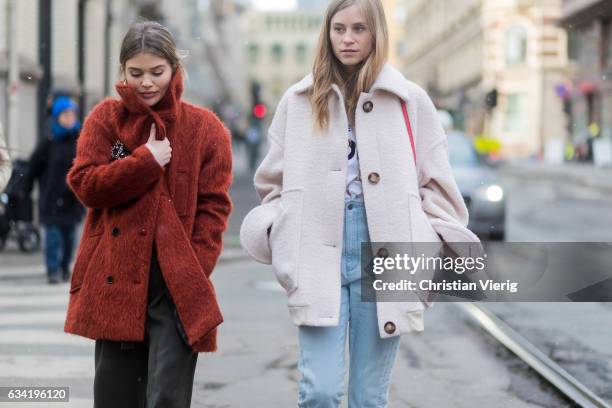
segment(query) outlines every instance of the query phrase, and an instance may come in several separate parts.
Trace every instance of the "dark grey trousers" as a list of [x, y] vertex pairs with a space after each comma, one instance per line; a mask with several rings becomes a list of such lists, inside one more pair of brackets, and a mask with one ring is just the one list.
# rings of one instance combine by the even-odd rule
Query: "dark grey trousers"
[[97, 339], [95, 348], [94, 408], [190, 408], [195, 369], [198, 355], [188, 346], [173, 303], [164, 282], [154, 248], [152, 257], [148, 299], [145, 342], [129, 343]]

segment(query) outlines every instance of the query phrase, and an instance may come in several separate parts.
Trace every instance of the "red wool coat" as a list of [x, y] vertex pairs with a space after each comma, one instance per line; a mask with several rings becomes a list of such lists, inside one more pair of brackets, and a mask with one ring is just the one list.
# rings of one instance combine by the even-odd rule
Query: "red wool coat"
[[[144, 341], [149, 273], [153, 244], [156, 244], [160, 267], [191, 346], [197, 352], [216, 351], [216, 328], [223, 320], [209, 277], [222, 250], [222, 238], [232, 206], [228, 193], [231, 182], [231, 137], [218, 118], [208, 110], [181, 101], [183, 83], [181, 73], [176, 71], [166, 94], [153, 110], [141, 102], [132, 89], [122, 83], [115, 86], [122, 100], [108, 99], [96, 106], [86, 120], [78, 143], [76, 160], [68, 175], [68, 183], [77, 196], [89, 209], [72, 277], [65, 331], [90, 338], [120, 341]], [[172, 160], [163, 169], [145, 146], [153, 121], [157, 128], [157, 140], [168, 136], [172, 149]], [[127, 157], [113, 160], [110, 153], [118, 140], [132, 153]]]

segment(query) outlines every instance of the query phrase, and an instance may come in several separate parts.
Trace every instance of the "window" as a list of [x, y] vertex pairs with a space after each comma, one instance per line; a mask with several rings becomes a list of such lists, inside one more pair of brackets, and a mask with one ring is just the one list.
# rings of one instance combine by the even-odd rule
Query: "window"
[[580, 44], [580, 33], [573, 29], [568, 30], [568, 47], [569, 59], [573, 61], [578, 60]]
[[251, 64], [255, 64], [258, 62], [259, 56], [259, 46], [256, 44], [250, 44], [248, 47], [248, 57]]
[[274, 45], [273, 43], [271, 50], [271, 54], [273, 62], [277, 63], [281, 63], [283, 59], [283, 47], [280, 43], [275, 43]]
[[506, 31], [505, 50], [506, 65], [517, 65], [524, 64], [526, 60], [527, 48], [527, 37], [525, 29], [519, 26], [513, 26]]
[[306, 62], [307, 58], [307, 47], [304, 43], [300, 43], [296, 45], [296, 59], [298, 63], [302, 64]]

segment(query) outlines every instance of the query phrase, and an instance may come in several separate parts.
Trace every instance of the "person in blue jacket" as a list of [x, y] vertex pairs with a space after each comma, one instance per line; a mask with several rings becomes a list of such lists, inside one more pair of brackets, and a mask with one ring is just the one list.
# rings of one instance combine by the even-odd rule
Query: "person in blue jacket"
[[35, 181], [39, 181], [39, 210], [40, 222], [45, 226], [45, 259], [48, 282], [52, 284], [70, 281], [70, 266], [74, 251], [76, 225], [83, 219], [84, 209], [67, 184], [66, 177], [76, 155], [76, 142], [82, 125], [78, 119], [78, 105], [67, 96], [58, 96], [53, 102], [51, 109], [51, 118], [47, 136], [37, 146], [30, 159], [30, 164], [24, 178], [23, 189], [23, 195], [30, 195]]

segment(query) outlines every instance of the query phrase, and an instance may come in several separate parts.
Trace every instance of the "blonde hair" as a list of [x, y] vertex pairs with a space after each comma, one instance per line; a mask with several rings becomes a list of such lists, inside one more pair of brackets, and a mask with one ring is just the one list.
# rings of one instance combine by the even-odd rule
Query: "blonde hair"
[[[328, 107], [329, 97], [333, 91], [331, 87], [334, 83], [340, 86], [345, 98], [345, 108], [348, 113], [350, 122], [354, 124], [355, 111], [360, 94], [369, 90], [382, 68], [387, 59], [389, 46], [388, 31], [384, 10], [380, 0], [333, 0], [327, 9], [319, 39], [313, 69], [313, 77], [314, 83], [309, 94], [316, 125], [319, 129], [326, 129], [329, 124], [329, 112]], [[352, 74], [345, 78], [342, 64], [334, 55], [330, 38], [331, 22], [336, 13], [355, 4], [361, 9], [372, 37], [373, 44], [372, 51], [368, 57], [360, 63], [360, 67]]]

